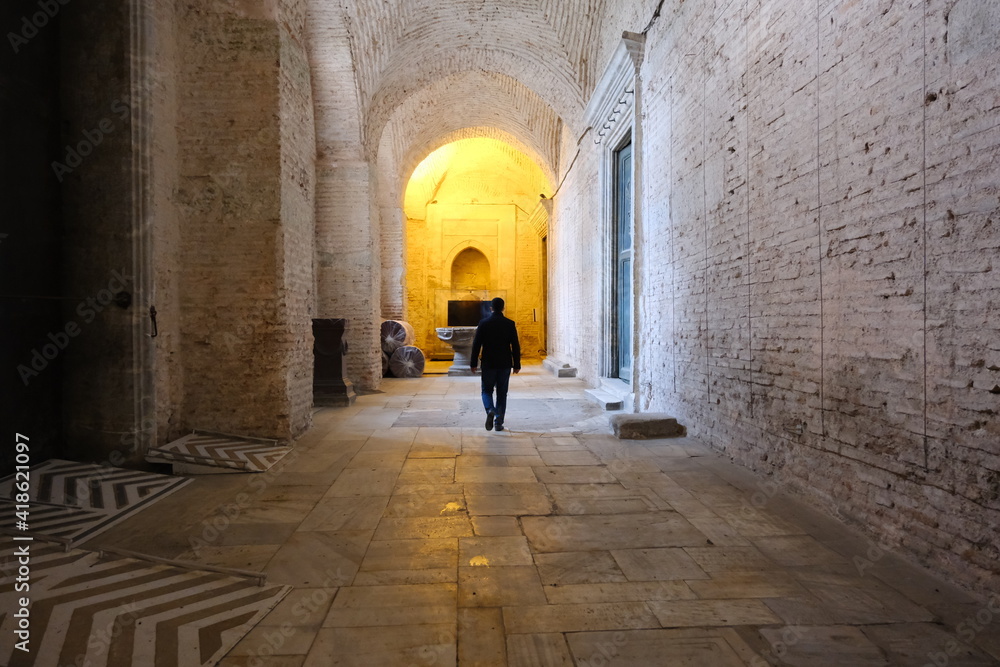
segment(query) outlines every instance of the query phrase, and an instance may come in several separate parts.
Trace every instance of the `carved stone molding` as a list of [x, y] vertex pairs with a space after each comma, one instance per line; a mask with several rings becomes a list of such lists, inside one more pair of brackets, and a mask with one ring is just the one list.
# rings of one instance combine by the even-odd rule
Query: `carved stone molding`
[[635, 93], [635, 81], [644, 56], [645, 34], [625, 32], [596, 88], [585, 111], [585, 121], [594, 131], [594, 144], [601, 144], [612, 134], [616, 124], [623, 118], [629, 117], [634, 107]]

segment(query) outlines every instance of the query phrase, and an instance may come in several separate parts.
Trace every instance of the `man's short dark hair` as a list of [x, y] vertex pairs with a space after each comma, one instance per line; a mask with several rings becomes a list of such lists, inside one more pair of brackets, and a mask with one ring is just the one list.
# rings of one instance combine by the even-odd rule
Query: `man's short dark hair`
[[504, 299], [497, 297], [491, 300], [491, 305], [493, 312], [503, 312], [505, 305]]

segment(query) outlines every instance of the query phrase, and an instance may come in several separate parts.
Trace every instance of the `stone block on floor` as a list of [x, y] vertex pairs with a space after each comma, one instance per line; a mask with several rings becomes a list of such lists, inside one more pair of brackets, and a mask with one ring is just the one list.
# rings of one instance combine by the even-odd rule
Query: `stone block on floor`
[[577, 368], [572, 367], [568, 364], [551, 358], [548, 358], [543, 361], [543, 368], [558, 378], [575, 378], [577, 375]]
[[621, 439], [647, 439], [677, 437], [685, 435], [685, 428], [678, 423], [676, 419], [663, 413], [647, 413], [645, 414], [619, 414], [611, 417], [611, 425], [615, 436]]

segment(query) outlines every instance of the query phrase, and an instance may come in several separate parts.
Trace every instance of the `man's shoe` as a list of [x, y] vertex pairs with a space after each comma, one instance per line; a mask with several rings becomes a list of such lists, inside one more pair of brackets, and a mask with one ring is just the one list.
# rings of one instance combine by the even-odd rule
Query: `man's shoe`
[[495, 412], [491, 410], [487, 412], [487, 415], [485, 425], [486, 430], [489, 431], [493, 430], [494, 426], [494, 422]]
[[495, 430], [499, 432], [504, 431], [504, 427], [502, 423], [497, 423], [495, 426]]

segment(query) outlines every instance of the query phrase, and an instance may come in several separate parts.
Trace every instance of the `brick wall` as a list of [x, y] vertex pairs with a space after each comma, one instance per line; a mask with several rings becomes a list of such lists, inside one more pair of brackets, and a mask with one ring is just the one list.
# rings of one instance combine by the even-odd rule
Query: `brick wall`
[[313, 189], [311, 91], [304, 50], [293, 30], [302, 12], [286, 2], [270, 14], [270, 8], [250, 15], [192, 7], [184, 8], [179, 21], [179, 51], [182, 55], [179, 79], [180, 173], [178, 199], [181, 221], [178, 253], [184, 270], [178, 280], [180, 355], [184, 376], [183, 420], [184, 426], [291, 439], [309, 425], [311, 400], [312, 198]]
[[365, 388], [377, 388], [381, 377], [378, 336], [381, 322], [380, 303], [380, 270], [378, 248], [378, 220], [372, 213], [374, 199], [371, 186], [371, 169], [366, 162], [330, 162], [321, 158], [317, 170], [316, 219], [316, 234], [318, 297], [318, 317], [345, 318], [350, 320], [346, 336], [349, 345], [346, 370], [350, 379]]
[[381, 318], [380, 307], [381, 285], [378, 217], [372, 170], [365, 156], [362, 144], [358, 98], [348, 32], [340, 7], [312, 2], [309, 13], [309, 59], [311, 63], [316, 120], [316, 242], [317, 318], [348, 318], [346, 374], [362, 388], [377, 388], [381, 378], [381, 364], [378, 340]]
[[[997, 100], [997, 9], [971, 0], [944, 0], [813, 5], [753, 0], [664, 4], [666, 15], [650, 29], [641, 75], [643, 88], [642, 271], [638, 276], [640, 357], [645, 383], [637, 389], [641, 409], [674, 412], [690, 430], [743, 463], [815, 498], [827, 507], [971, 587], [996, 587], [1000, 554], [1000, 455], [996, 409], [1000, 371], [997, 282], [993, 269], [1000, 241], [995, 165], [1000, 157]], [[586, 241], [592, 227], [596, 181], [595, 155], [586, 143], [557, 200], [553, 304], [558, 343], [555, 355], [577, 364], [592, 381], [597, 377], [591, 310], [600, 288], [584, 269], [596, 260]]]
[[286, 360], [284, 385], [288, 404], [290, 428], [293, 433], [303, 432], [311, 423], [311, 410], [313, 402], [313, 367], [312, 322], [316, 299], [314, 278], [315, 234], [316, 142], [310, 67], [305, 42], [305, 1], [283, 3], [279, 26], [281, 67], [278, 80], [280, 100], [281, 134], [281, 232], [279, 261], [283, 264], [280, 293], [280, 310], [284, 324], [281, 345], [291, 355]]

